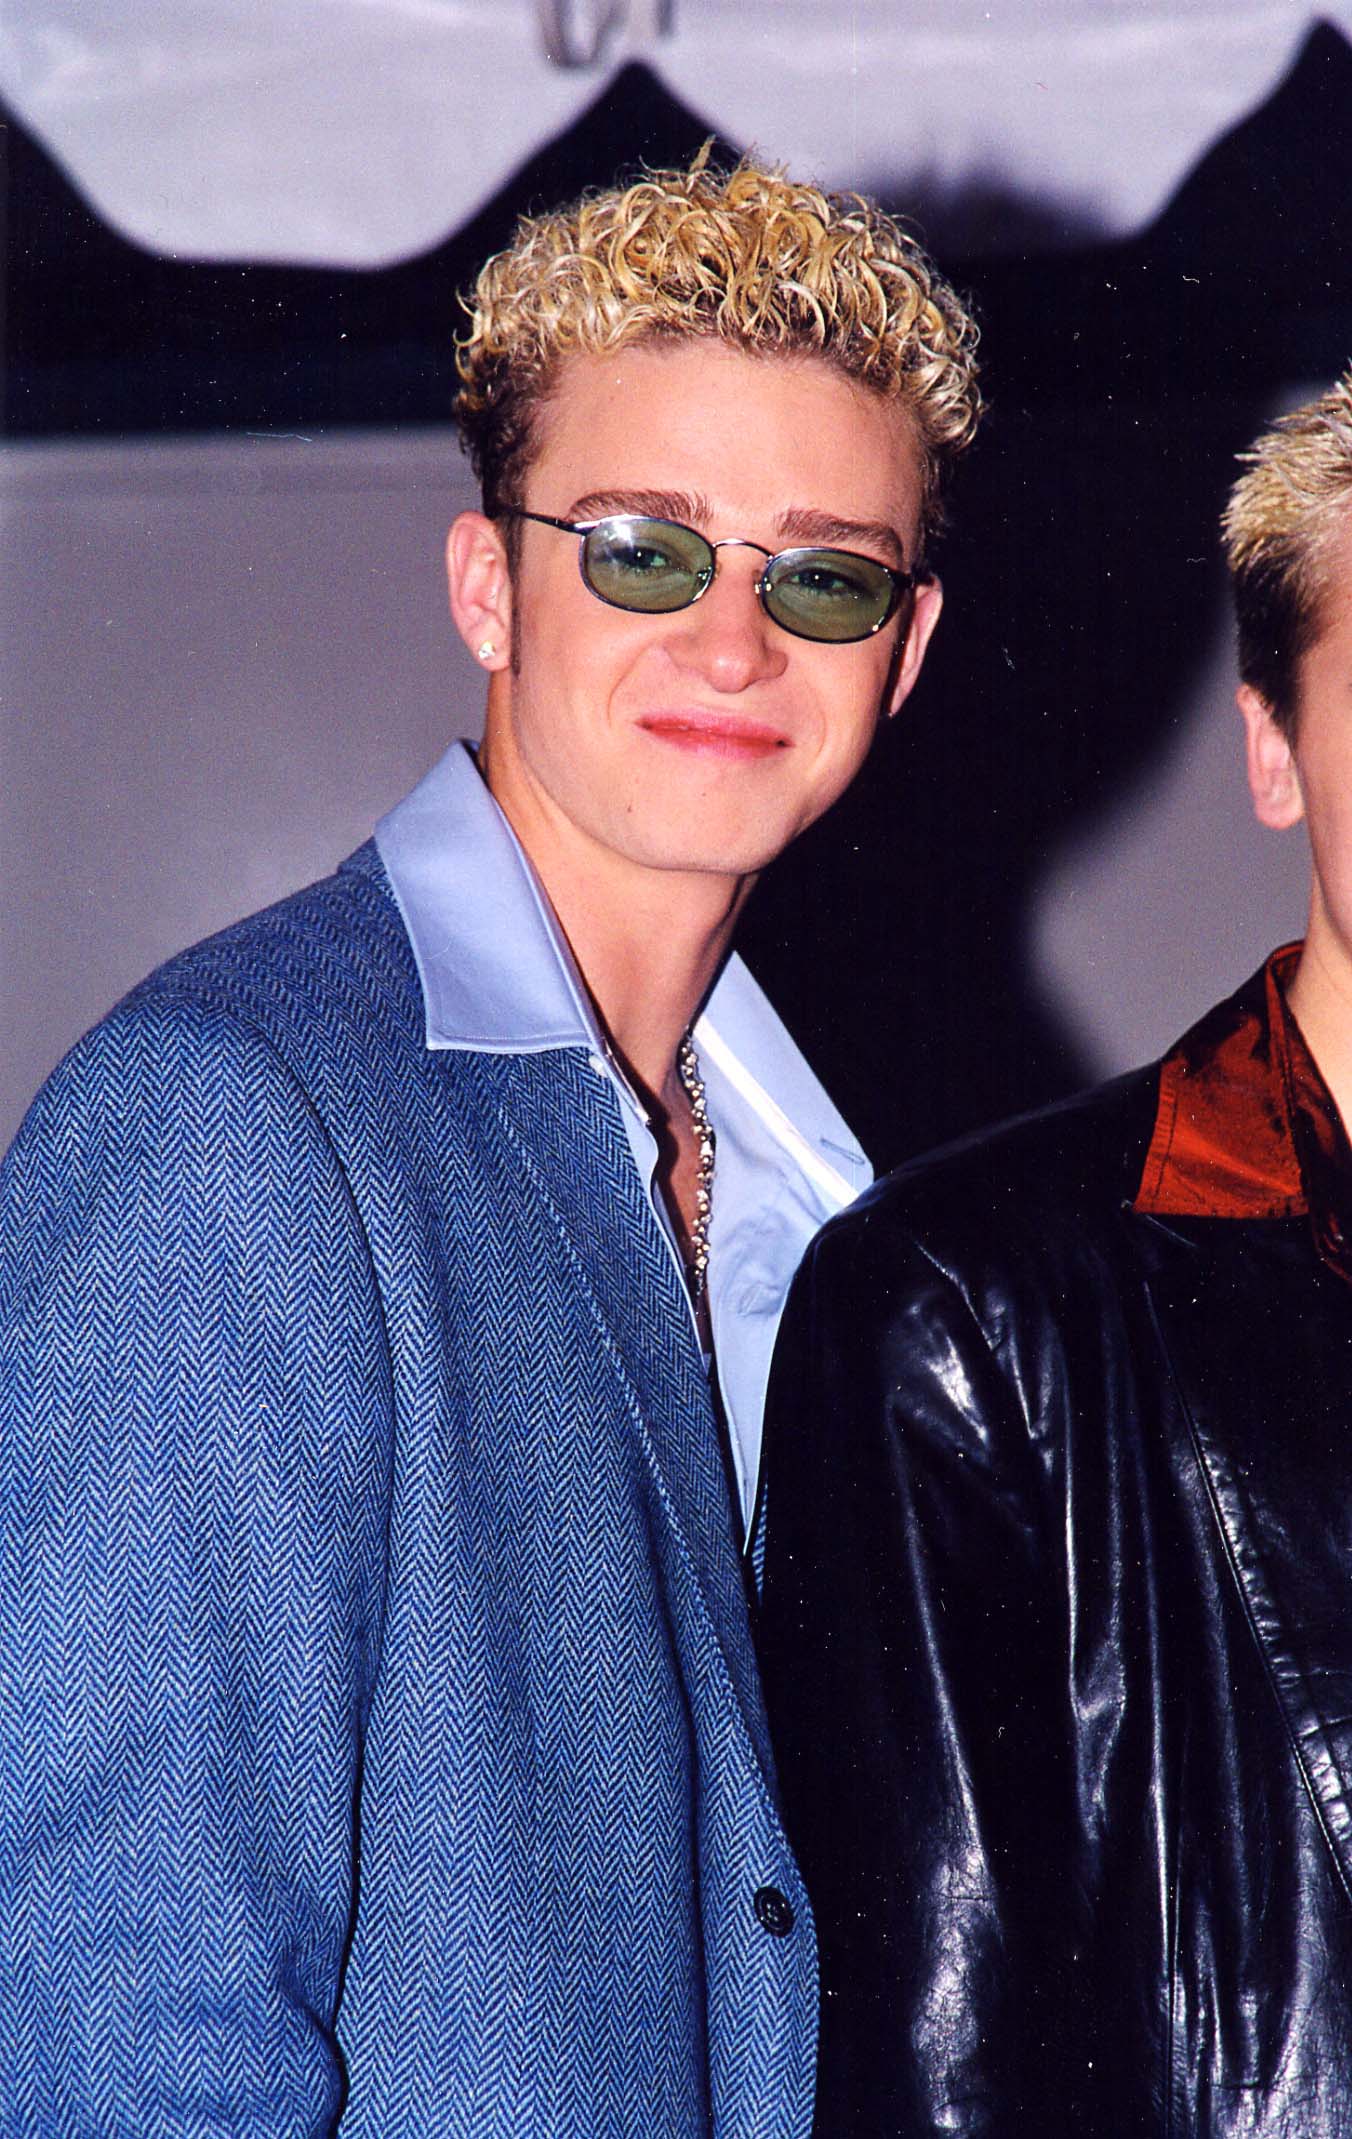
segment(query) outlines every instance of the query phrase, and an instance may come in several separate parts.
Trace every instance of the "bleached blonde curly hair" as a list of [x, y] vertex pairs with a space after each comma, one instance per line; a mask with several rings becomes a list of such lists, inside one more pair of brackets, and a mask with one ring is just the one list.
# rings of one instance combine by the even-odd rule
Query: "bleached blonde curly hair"
[[982, 410], [974, 362], [977, 329], [968, 311], [899, 222], [859, 196], [833, 196], [745, 158], [728, 173], [710, 167], [708, 144], [687, 169], [647, 171], [633, 184], [585, 196], [574, 205], [520, 222], [512, 244], [487, 262], [465, 304], [471, 327], [457, 346], [457, 418], [490, 515], [523, 501], [522, 484], [535, 445], [534, 424], [565, 358], [668, 337], [710, 336], [753, 351], [820, 356], [848, 377], [907, 410], [922, 458], [924, 533], [939, 525], [942, 478], [973, 436]]
[[1233, 487], [1221, 522], [1236, 609], [1240, 675], [1265, 699], [1276, 720], [1291, 735], [1296, 727], [1298, 664], [1323, 627], [1329, 549], [1339, 536], [1352, 532], [1352, 365], [1329, 391], [1277, 420], [1240, 458], [1245, 470]]

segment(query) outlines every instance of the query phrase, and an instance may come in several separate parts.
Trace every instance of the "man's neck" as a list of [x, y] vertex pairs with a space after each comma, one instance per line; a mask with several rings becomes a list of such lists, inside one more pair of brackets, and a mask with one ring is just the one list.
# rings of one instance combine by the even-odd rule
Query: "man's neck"
[[1352, 960], [1338, 940], [1320, 905], [1317, 892], [1308, 933], [1288, 994], [1288, 1002], [1316, 1064], [1336, 1104], [1345, 1129], [1352, 1136]]
[[636, 1089], [659, 1115], [681, 1105], [676, 1054], [728, 951], [736, 921], [755, 880], [730, 873], [657, 867], [626, 854], [581, 827], [525, 769], [506, 722], [491, 722], [477, 756], [480, 769], [542, 883], [609, 1040]]
[[670, 1101], [677, 1051], [717, 976], [752, 881], [617, 867], [612, 858], [569, 867], [553, 854], [532, 858], [613, 1048], [640, 1094], [660, 1109]]

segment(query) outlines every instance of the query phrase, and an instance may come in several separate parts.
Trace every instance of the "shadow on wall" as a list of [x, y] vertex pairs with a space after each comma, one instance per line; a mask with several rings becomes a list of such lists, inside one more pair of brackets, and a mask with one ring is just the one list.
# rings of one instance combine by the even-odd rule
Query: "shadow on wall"
[[[1005, 195], [985, 176], [958, 193], [896, 200], [980, 312], [992, 418], [955, 497], [955, 535], [939, 558], [950, 605], [919, 689], [854, 793], [772, 872], [747, 914], [746, 953], [880, 1164], [1082, 1083], [1091, 1067], [1036, 986], [1030, 936], [1037, 891], [1068, 840], [1082, 840], [1151, 776], [1188, 711], [1206, 650], [1198, 622], [1219, 600], [1216, 520], [1234, 457], [1293, 381], [1331, 378], [1352, 355], [1352, 276], [1341, 218], [1352, 191], [1352, 50], [1334, 30], [1318, 29], [1277, 93], [1204, 158], [1155, 227], [1129, 244], [1104, 244], [1076, 209]], [[18, 128], [12, 152], [5, 427], [23, 438], [197, 429], [239, 431], [444, 420], [452, 389], [448, 352], [454, 293], [525, 208], [607, 180], [620, 167], [685, 159], [709, 131], [641, 68], [631, 67], [467, 229], [426, 257], [375, 273], [202, 266], [150, 258], [108, 231]]]
[[[1352, 274], [1342, 217], [1352, 190], [1352, 50], [1335, 31], [1317, 29], [1277, 93], [1205, 156], [1155, 226], [1133, 242], [980, 260], [955, 278], [976, 297], [992, 417], [958, 485], [952, 536], [939, 557], [948, 606], [919, 687], [854, 792], [772, 872], [748, 914], [744, 946], [877, 1162], [885, 1166], [986, 1121], [1073, 1090], [1094, 1072], [1038, 986], [1030, 937], [1040, 887], [1068, 842], [1084, 842], [1154, 776], [1190, 713], [1224, 592], [1216, 526], [1235, 460], [1294, 381], [1331, 380], [1352, 356]], [[967, 201], [916, 209], [908, 209], [950, 271], [946, 205], [957, 229], [973, 229]], [[1242, 942], [1210, 992], [1224, 993], [1268, 946]], [[1158, 966], [1167, 974], [1177, 947], [1161, 942]], [[1011, 220], [1028, 227], [1028, 203], [1010, 203]]]
[[1005, 397], [962, 493], [955, 531], [941, 560], [947, 607], [921, 682], [851, 796], [779, 865], [748, 914], [744, 945], [771, 993], [802, 1020], [799, 1035], [876, 1162], [883, 1165], [1092, 1081], [1095, 1071], [1040, 990], [1031, 937], [1039, 888], [1062, 848], [1141, 783], [1192, 709], [1218, 597], [1215, 524], [1232, 451], [1256, 428], [1252, 405], [1198, 411], [1129, 403], [1013, 414]]

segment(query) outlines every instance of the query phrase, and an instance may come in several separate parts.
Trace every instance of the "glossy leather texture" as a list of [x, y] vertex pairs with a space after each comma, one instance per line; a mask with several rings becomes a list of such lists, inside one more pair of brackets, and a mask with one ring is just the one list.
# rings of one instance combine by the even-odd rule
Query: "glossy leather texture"
[[884, 1182], [819, 1238], [797, 1283], [775, 1372], [767, 1452], [762, 1661], [787, 1815], [819, 1924], [823, 1999], [817, 2125], [821, 2138], [1104, 2139], [1342, 2139], [1352, 2125], [1352, 1288], [1318, 1261], [1307, 1220], [1159, 1219], [1130, 1208], [1153, 1118], [1156, 1073], [1147, 1071]]

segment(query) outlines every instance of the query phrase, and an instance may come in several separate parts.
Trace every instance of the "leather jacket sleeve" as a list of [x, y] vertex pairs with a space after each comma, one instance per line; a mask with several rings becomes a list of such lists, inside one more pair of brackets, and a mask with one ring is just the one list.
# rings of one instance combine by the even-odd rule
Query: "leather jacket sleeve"
[[1047, 2133], [1073, 2128], [1088, 2031], [1072, 2026], [1082, 1902], [1075, 1873], [1072, 1766], [1057, 1629], [1067, 1625], [1064, 1560], [1030, 1423], [1048, 1363], [1021, 1355], [984, 1324], [961, 1282], [883, 1210], [822, 1236], [800, 1275], [785, 1323], [772, 1391], [767, 1449], [767, 1567], [761, 1627], [764, 1672], [790, 1827], [817, 1915], [821, 1946], [822, 2014], [817, 2131], [830, 2135]]

